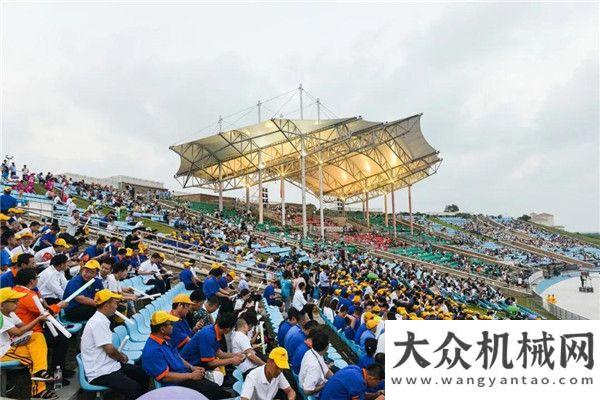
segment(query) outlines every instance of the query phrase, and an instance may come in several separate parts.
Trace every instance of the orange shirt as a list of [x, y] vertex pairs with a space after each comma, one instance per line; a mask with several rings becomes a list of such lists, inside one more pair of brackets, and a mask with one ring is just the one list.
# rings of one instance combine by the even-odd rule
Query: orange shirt
[[[23, 286], [16, 285], [13, 289], [18, 292], [26, 293], [27, 295], [19, 299], [17, 304], [17, 308], [15, 312], [25, 325], [37, 318], [40, 314], [39, 310], [34, 302], [33, 297], [35, 296], [41, 299], [38, 293]], [[43, 332], [42, 326], [39, 322], [32, 329], [33, 332]], [[61, 310], [57, 305], [53, 305], [49, 309], [55, 314]]]

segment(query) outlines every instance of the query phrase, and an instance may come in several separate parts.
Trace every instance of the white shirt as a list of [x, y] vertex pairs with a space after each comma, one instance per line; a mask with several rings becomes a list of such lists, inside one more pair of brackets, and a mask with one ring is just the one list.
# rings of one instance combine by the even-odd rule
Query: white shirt
[[238, 285], [238, 291], [240, 291], [240, 292], [244, 289], [248, 289], [249, 291], [249, 286], [247, 281], [243, 278], [240, 278]]
[[144, 283], [147, 283], [149, 280], [154, 278], [153, 275], [156, 274], [160, 274], [160, 270], [156, 264], [152, 263], [150, 259], [149, 259], [145, 261], [139, 266], [138, 272], [152, 272], [152, 274], [142, 275], [143, 277]]
[[54, 266], [50, 265], [39, 274], [37, 287], [42, 298], [53, 298], [62, 299], [65, 288], [67, 284], [67, 280], [63, 272], [57, 271]]
[[72, 216], [68, 219], [67, 223], [67, 227], [66, 232], [70, 235], [74, 237], [76, 233], [79, 226], [79, 218], [76, 218]]
[[240, 396], [242, 398], [246, 398], [250, 400], [272, 400], [276, 394], [278, 389], [286, 389], [290, 386], [283, 373], [279, 373], [278, 377], [274, 378], [269, 382], [266, 377], [265, 372], [265, 368], [263, 365], [252, 370], [247, 376], [244, 382]]
[[105, 288], [106, 288], [116, 293], [121, 293], [122, 291], [121, 284], [116, 278], [113, 274], [109, 274], [106, 279], [106, 283]]
[[110, 330], [110, 321], [105, 315], [97, 311], [88, 321], [85, 326], [81, 339], [81, 352], [84, 369], [88, 382], [96, 378], [119, 370], [121, 366], [119, 362], [109, 357], [101, 346], [112, 343], [112, 333]]
[[299, 375], [299, 381], [300, 385], [304, 391], [310, 391], [314, 390], [316, 386], [321, 384], [326, 381], [326, 375], [328, 368], [322, 355], [310, 348], [303, 357], [301, 364]]
[[323, 309], [323, 313], [326, 318], [330, 321], [333, 322], [335, 316], [333, 310], [329, 307], [324, 307]]
[[294, 293], [293, 300], [291, 306], [295, 308], [299, 311], [301, 311], [307, 302], [302, 291], [298, 290], [297, 289]]
[[378, 339], [376, 352], [375, 354], [381, 353], [385, 353], [385, 332], [382, 332]]
[[40, 250], [34, 254], [34, 257], [36, 264], [41, 265], [45, 265], [47, 266], [54, 255], [56, 255], [56, 252], [53, 246], [49, 246]]
[[11, 338], [8, 331], [20, 323], [20, 319], [13, 313], [11, 313], [11, 316], [2, 315], [3, 319], [3, 323], [0, 327], [0, 357], [4, 356], [7, 353], [11, 346]]
[[246, 301], [242, 298], [238, 298], [235, 303], [234, 307], [234, 311], [236, 311], [241, 310], [245, 302]]
[[[238, 331], [234, 331], [231, 336], [231, 351], [234, 353], [240, 353], [252, 348], [251, 344], [250, 339], [247, 335], [242, 332]], [[239, 365], [239, 367], [243, 373], [257, 366], [258, 365], [247, 358]]]
[[77, 205], [73, 202], [71, 198], [70, 197], [67, 201], [67, 207], [66, 212], [67, 210], [67, 215], [72, 215], [72, 213], [77, 207]]
[[31, 247], [25, 247], [21, 244], [14, 248], [15, 249], [10, 250], [11, 256], [17, 256], [24, 253], [32, 254], [33, 255], [35, 253]]

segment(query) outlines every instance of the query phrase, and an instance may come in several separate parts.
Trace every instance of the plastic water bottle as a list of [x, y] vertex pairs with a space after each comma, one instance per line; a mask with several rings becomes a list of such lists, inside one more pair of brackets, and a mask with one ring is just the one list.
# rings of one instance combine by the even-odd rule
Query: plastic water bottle
[[61, 366], [57, 366], [54, 373], [54, 381], [55, 379], [54, 386], [54, 390], [58, 390], [62, 389], [62, 371], [60, 367]]

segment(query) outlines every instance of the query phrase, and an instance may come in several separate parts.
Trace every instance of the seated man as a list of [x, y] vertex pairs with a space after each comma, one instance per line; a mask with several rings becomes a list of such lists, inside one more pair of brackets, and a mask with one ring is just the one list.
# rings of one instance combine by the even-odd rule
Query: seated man
[[[14, 290], [26, 295], [19, 300], [15, 313], [24, 324], [28, 324], [37, 318], [40, 314], [39, 308], [36, 305], [34, 298], [37, 298], [42, 301], [39, 294], [35, 289], [38, 281], [36, 271], [30, 268], [19, 270], [15, 279], [15, 285]], [[39, 321], [33, 326], [32, 331], [35, 332], [43, 333], [47, 346], [53, 349], [52, 356], [50, 361], [49, 370], [53, 371], [59, 365], [63, 372], [63, 386], [69, 385], [68, 378], [74, 375], [74, 370], [66, 370], [65, 359], [69, 345], [69, 340], [63, 335], [59, 333], [57, 336], [53, 336], [47, 327], [43, 327]], [[51, 313], [55, 315], [68, 304], [63, 301], [50, 306], [46, 309]]]
[[186, 317], [190, 311], [193, 303], [188, 295], [184, 294], [179, 294], [174, 297], [172, 301], [172, 307], [171, 314], [179, 318], [179, 321], [173, 323], [173, 332], [170, 340], [171, 344], [181, 350], [190, 340], [195, 333], [190, 327], [186, 319]]
[[178, 322], [178, 318], [164, 311], [156, 311], [151, 318], [151, 333], [142, 351], [142, 365], [146, 373], [165, 386], [173, 385], [186, 387], [198, 391], [209, 399], [220, 399], [233, 397], [219, 386], [205, 378], [205, 368], [191, 365], [181, 356], [176, 348], [169, 343], [168, 338], [172, 335], [173, 327], [172, 322]]
[[183, 263], [183, 269], [179, 276], [181, 282], [183, 282], [186, 290], [194, 290], [202, 288], [202, 282], [197, 277], [193, 269], [194, 263], [192, 259], [191, 261], [187, 261]]
[[350, 365], [338, 371], [329, 379], [320, 393], [319, 400], [371, 400], [375, 399], [380, 400], [385, 400], [384, 394], [380, 391], [372, 393], [367, 392], [367, 388], [376, 388], [382, 380], [385, 379], [385, 370], [383, 365], [377, 364], [374, 364], [364, 369], [356, 365]]
[[240, 353], [228, 353], [221, 350], [221, 341], [225, 334], [231, 332], [236, 320], [234, 314], [230, 313], [219, 314], [215, 324], [205, 326], [193, 336], [193, 338], [186, 344], [181, 352], [183, 358], [193, 365], [200, 365], [208, 369], [213, 370], [220, 366], [233, 365], [237, 366], [246, 358]]
[[13, 258], [14, 260], [13, 265], [6, 271], [0, 275], [0, 288], [11, 287], [15, 286], [14, 280], [19, 270], [26, 268], [35, 268], [35, 261], [34, 256], [28, 253], [22, 253]]
[[245, 379], [240, 396], [240, 400], [273, 400], [277, 394], [279, 390], [283, 391], [288, 400], [295, 400], [296, 394], [283, 374], [281, 370], [289, 370], [289, 365], [288, 356], [286, 350], [281, 347], [276, 347], [270, 353], [266, 364], [253, 369], [248, 374]]
[[190, 295], [190, 299], [194, 302], [203, 302], [194, 312], [192, 318], [192, 324], [189, 326], [192, 326], [194, 331], [198, 331], [205, 326], [210, 324], [214, 324], [212, 314], [219, 309], [220, 304], [217, 296], [213, 296], [204, 301], [200, 300], [204, 297], [201, 290], [196, 290]]
[[158, 293], [164, 294], [170, 287], [170, 282], [168, 274], [163, 273], [162, 268], [160, 265], [164, 258], [160, 253], [153, 253], [150, 259], [143, 262], [137, 270], [138, 275], [142, 275], [145, 284], [154, 286], [154, 288], [148, 292], [149, 294]]
[[233, 353], [241, 353], [247, 357], [238, 367], [244, 375], [245, 374], [254, 368], [265, 364], [263, 360], [257, 356], [253, 348], [248, 332], [250, 331], [250, 327], [245, 318], [238, 318], [236, 325], [236, 329], [231, 336], [231, 349]]
[[296, 350], [307, 338], [311, 330], [312, 329], [318, 326], [318, 322], [309, 320], [301, 326], [298, 324], [290, 329], [286, 335], [284, 342], [285, 342], [285, 348], [289, 355], [293, 358]]
[[128, 357], [112, 345], [112, 336], [109, 319], [116, 311], [122, 296], [107, 289], [96, 292], [94, 299], [97, 310], [86, 324], [81, 337], [81, 353], [84, 370], [88, 381], [94, 385], [106, 386], [123, 395], [128, 399], [136, 399], [148, 390], [148, 379], [144, 371], [141, 367], [128, 364]]
[[[329, 340], [327, 335], [323, 332], [321, 326], [316, 326], [318, 327], [312, 328], [304, 342], [299, 345], [296, 350], [291, 360], [292, 369], [295, 374], [299, 374], [301, 366], [301, 364], [305, 354], [311, 349], [313, 348], [315, 337], [317, 341], [321, 340], [325, 340], [328, 344]], [[326, 339], [322, 339], [324, 335]]]
[[86, 321], [96, 312], [96, 305], [94, 301], [94, 297], [96, 292], [103, 289], [102, 283], [100, 279], [96, 277], [100, 265], [98, 261], [93, 259], [86, 262], [81, 269], [80, 273], [74, 277], [68, 282], [63, 295], [64, 300], [93, 278], [95, 282], [89, 286], [69, 303], [65, 310], [65, 316], [67, 320], [75, 322]]
[[48, 350], [44, 335], [40, 332], [32, 332], [33, 328], [38, 324], [46, 320], [47, 314], [39, 315], [28, 323], [24, 324], [15, 313], [18, 300], [28, 294], [16, 291], [11, 288], [1, 288], [0, 293], [0, 307], [2, 322], [0, 326], [0, 361], [18, 361], [28, 367], [35, 383], [32, 387], [32, 398], [57, 398], [56, 394], [51, 390], [47, 390], [44, 382], [52, 380], [52, 376], [48, 372], [47, 358]]
[[47, 304], [57, 304], [63, 297], [64, 291], [68, 282], [64, 272], [68, 267], [68, 257], [63, 254], [57, 254], [50, 260], [50, 265], [39, 274], [38, 279], [38, 288], [41, 296], [43, 297]]
[[329, 338], [325, 333], [320, 332], [313, 336], [310, 349], [305, 352], [301, 362], [298, 381], [306, 395], [317, 395], [322, 389], [327, 381], [333, 374], [323, 357], [326, 353], [329, 346]]
[[277, 342], [282, 348], [285, 344], [285, 337], [287, 333], [291, 328], [299, 323], [303, 318], [303, 314], [294, 308], [289, 308], [287, 315], [287, 319], [281, 322], [277, 334]]

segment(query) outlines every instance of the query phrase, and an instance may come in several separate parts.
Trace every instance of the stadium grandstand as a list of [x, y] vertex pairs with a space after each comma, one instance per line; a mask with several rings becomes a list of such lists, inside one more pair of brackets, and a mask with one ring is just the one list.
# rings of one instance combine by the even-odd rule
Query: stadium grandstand
[[[200, 394], [209, 399], [330, 399], [353, 397], [384, 400], [385, 320], [593, 319], [600, 316], [584, 290], [598, 291], [600, 248], [586, 238], [508, 217], [461, 214], [437, 215], [398, 211], [394, 206], [395, 191], [415, 184], [436, 172], [442, 160], [421, 134], [419, 115], [390, 122], [368, 122], [359, 117], [309, 120], [273, 119], [262, 121], [258, 123], [170, 147], [182, 158], [176, 177], [186, 187], [203, 187], [219, 193], [175, 196], [155, 182], [128, 178], [117, 184], [80, 175], [21, 170], [5, 159], [2, 166], [0, 312], [1, 397], [14, 398], [74, 399], [89, 396], [132, 399], [169, 388], [180, 390], [180, 399]], [[248, 188], [279, 180], [283, 194], [285, 182], [302, 188], [302, 203], [270, 203], [261, 196], [251, 201]], [[369, 200], [384, 195], [384, 212], [369, 210]], [[224, 197], [224, 191], [246, 188], [246, 198]], [[318, 198], [318, 205], [307, 204], [306, 192]], [[132, 185], [155, 187], [153, 195]], [[349, 204], [362, 204], [362, 212], [348, 209]], [[582, 291], [572, 288], [579, 281]]]

